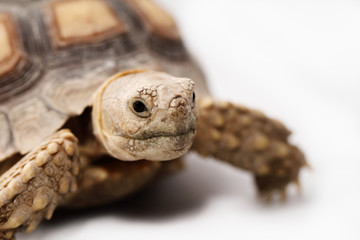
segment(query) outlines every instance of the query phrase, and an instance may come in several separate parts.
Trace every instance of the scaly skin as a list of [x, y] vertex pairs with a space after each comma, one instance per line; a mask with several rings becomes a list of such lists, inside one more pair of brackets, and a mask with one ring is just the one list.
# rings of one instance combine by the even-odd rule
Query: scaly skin
[[216, 102], [209, 98], [198, 100], [199, 112], [199, 117], [197, 127], [197, 134], [192, 149], [204, 156], [211, 156], [253, 173], [259, 193], [266, 200], [270, 200], [273, 191], [280, 190], [280, 197], [284, 200], [286, 197], [285, 187], [291, 182], [298, 183], [298, 175], [299, 171], [306, 163], [304, 156], [298, 148], [288, 143], [288, 137], [291, 133], [279, 122], [269, 118], [259, 111], [251, 110], [245, 107], [225, 102]]
[[36, 228], [43, 218], [50, 220], [55, 209], [59, 206], [74, 208], [82, 208], [107, 203], [128, 195], [150, 183], [167, 175], [178, 171], [182, 166], [180, 159], [166, 162], [148, 161], [125, 162], [106, 156], [100, 157], [100, 161], [87, 162], [79, 151], [77, 140], [69, 130], [60, 130], [52, 138], [36, 150], [25, 156], [4, 174], [0, 177], [0, 199], [1, 203], [0, 214], [0, 239], [13, 240], [16, 232], [26, 229], [26, 233], [30, 233]]
[[157, 161], [148, 161], [144, 160], [133, 162], [126, 162], [115, 159], [108, 156], [104, 156], [85, 168], [78, 183], [78, 190], [70, 196], [63, 205], [64, 207], [77, 208], [84, 208], [107, 203], [112, 202], [139, 190], [153, 182], [160, 180], [183, 169], [183, 163], [181, 158], [176, 159], [169, 161], [165, 161], [161, 162]]
[[67, 130], [61, 130], [55, 134], [51, 139], [37, 149], [31, 152], [25, 156], [4, 174], [0, 178], [0, 239], [14, 239], [14, 234], [18, 231], [25, 227], [27, 232], [32, 232], [43, 218], [50, 219], [57, 205], [62, 203], [66, 197], [77, 189], [77, 181], [80, 170], [80, 164], [77, 140], [71, 132]]
[[78, 191], [69, 197], [63, 206], [70, 207], [83, 208], [108, 203], [130, 194], [151, 182], [160, 171], [161, 167], [161, 162], [149, 161], [144, 160], [133, 162], [126, 162], [103, 156], [101, 160], [94, 163], [85, 168], [82, 174], [82, 177], [78, 184]]

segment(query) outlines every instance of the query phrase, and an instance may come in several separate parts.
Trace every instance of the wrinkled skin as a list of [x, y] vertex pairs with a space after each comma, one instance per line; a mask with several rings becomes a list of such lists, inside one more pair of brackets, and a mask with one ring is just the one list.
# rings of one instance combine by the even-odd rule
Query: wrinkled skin
[[[194, 140], [197, 117], [197, 109], [195, 105], [194, 90], [194, 83], [192, 80], [183, 78], [176, 78], [164, 73], [146, 72], [135, 73], [133, 72], [126, 72], [116, 76], [105, 83], [95, 95], [92, 118], [95, 134], [112, 157], [125, 161], [129, 161], [142, 159], [151, 160], [169, 160], [179, 157], [189, 150]], [[138, 113], [134, 108], [134, 104], [138, 104], [141, 109]]]

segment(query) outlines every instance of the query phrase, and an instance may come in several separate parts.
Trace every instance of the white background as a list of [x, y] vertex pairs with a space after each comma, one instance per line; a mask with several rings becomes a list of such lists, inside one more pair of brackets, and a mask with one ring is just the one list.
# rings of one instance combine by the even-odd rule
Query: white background
[[360, 1], [340, 0], [265, 1], [255, 0], [157, 0], [176, 17], [187, 46], [203, 67], [207, 75], [212, 91], [217, 98], [229, 100], [263, 110], [266, 114], [282, 120], [293, 131], [292, 142], [303, 148], [313, 171], [304, 171], [301, 176], [303, 192], [298, 196], [294, 188], [289, 189], [289, 201], [284, 204], [275, 203], [269, 206], [257, 201], [251, 175], [211, 159], [205, 160], [193, 155], [188, 158], [188, 170], [149, 189], [132, 200], [82, 213], [55, 214], [52, 221], [42, 223], [38, 230], [28, 236], [19, 235], [18, 239], [167, 239], [308, 239], [360, 239], [359, 227], [360, 221], [360, 22]]

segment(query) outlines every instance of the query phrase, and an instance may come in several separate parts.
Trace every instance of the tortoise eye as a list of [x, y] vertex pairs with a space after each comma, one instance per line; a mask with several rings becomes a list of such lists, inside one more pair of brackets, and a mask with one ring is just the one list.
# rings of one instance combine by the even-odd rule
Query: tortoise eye
[[133, 113], [140, 117], [145, 118], [149, 117], [151, 115], [148, 109], [146, 102], [143, 102], [145, 101], [139, 98], [137, 98], [135, 99], [129, 103], [129, 106]]
[[195, 92], [193, 92], [192, 101], [195, 102], [196, 98]]
[[145, 105], [145, 104], [140, 101], [135, 101], [133, 104], [133, 108], [137, 113], [141, 113], [142, 112], [147, 111], [147, 109]]

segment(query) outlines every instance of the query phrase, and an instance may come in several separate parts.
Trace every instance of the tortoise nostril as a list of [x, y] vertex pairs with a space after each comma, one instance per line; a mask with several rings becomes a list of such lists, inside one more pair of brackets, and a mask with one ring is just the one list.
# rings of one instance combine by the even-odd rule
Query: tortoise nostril
[[177, 97], [171, 101], [170, 106], [170, 107], [175, 108], [179, 107], [180, 106], [186, 106], [187, 103], [185, 99], [181, 97]]
[[176, 116], [180, 115], [178, 114], [184, 115], [188, 115], [190, 111], [191, 111], [189, 106], [188, 105], [187, 101], [183, 98], [182, 97], [178, 97], [174, 99], [173, 99], [170, 104], [170, 110], [171, 115]]

